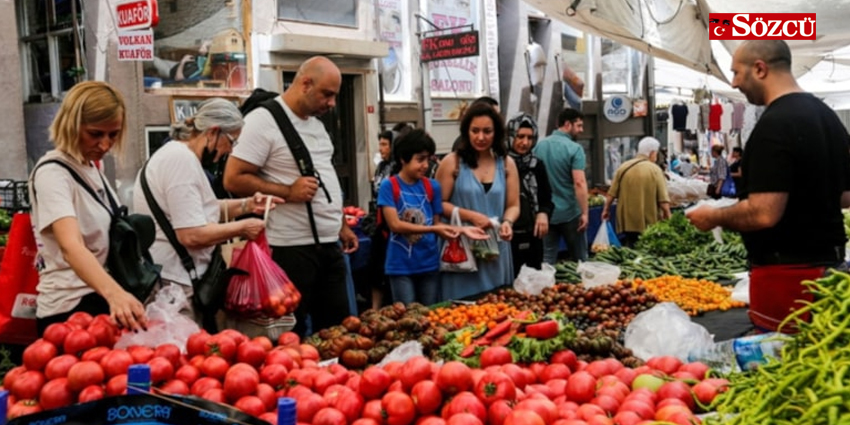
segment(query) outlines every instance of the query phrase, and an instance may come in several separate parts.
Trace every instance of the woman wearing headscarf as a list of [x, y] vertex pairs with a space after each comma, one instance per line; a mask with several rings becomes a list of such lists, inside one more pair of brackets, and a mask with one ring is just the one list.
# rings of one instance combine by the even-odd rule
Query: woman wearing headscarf
[[544, 164], [531, 152], [538, 137], [538, 127], [532, 116], [522, 113], [508, 121], [507, 128], [510, 145], [509, 154], [517, 165], [520, 184], [520, 216], [513, 225], [514, 234], [511, 243], [514, 268], [514, 274], [518, 275], [522, 265], [540, 269], [543, 256], [543, 238], [548, 231], [549, 217], [554, 207], [551, 196], [551, 189]]

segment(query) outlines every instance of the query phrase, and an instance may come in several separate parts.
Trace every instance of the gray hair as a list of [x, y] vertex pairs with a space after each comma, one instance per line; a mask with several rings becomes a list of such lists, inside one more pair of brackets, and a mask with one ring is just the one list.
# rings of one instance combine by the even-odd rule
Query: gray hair
[[216, 97], [206, 100], [200, 104], [196, 112], [193, 116], [171, 125], [170, 137], [175, 140], [188, 140], [195, 132], [201, 133], [214, 127], [218, 127], [225, 132], [229, 132], [238, 130], [242, 128], [244, 124], [242, 114], [233, 102], [225, 99]]
[[658, 151], [660, 146], [660, 142], [656, 139], [652, 137], [645, 137], [641, 139], [638, 145], [638, 154], [641, 155], [648, 156], [653, 152]]

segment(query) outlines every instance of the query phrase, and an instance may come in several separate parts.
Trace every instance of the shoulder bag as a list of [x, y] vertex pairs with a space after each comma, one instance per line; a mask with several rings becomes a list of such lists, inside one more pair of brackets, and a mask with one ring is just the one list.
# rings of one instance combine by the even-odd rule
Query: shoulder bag
[[33, 177], [38, 168], [49, 163], [55, 163], [66, 169], [78, 184], [82, 187], [110, 213], [111, 219], [109, 234], [109, 248], [106, 263], [106, 267], [111, 277], [121, 285], [123, 289], [135, 296], [140, 302], [145, 302], [160, 278], [161, 266], [154, 264], [148, 250], [154, 241], [155, 227], [152, 218], [146, 215], [136, 214], [128, 214], [126, 206], [119, 206], [115, 200], [102, 174], [100, 175], [110, 206], [107, 206], [90, 185], [85, 182], [70, 166], [59, 160], [48, 160], [41, 163], [33, 173]]

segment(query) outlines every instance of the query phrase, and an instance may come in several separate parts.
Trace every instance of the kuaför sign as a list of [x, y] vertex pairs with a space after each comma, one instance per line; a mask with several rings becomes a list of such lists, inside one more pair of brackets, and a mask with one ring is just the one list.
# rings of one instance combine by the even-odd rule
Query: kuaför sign
[[123, 31], [152, 28], [156, 26], [159, 20], [157, 0], [127, 0], [116, 5], [117, 25], [119, 31]]

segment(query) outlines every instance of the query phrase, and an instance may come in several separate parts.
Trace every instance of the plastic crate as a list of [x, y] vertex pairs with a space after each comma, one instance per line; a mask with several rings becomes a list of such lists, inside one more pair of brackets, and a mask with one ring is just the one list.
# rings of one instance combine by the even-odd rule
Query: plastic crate
[[30, 208], [27, 181], [0, 180], [0, 208], [11, 210], [26, 210]]
[[278, 337], [285, 332], [290, 331], [295, 328], [296, 320], [294, 315], [286, 315], [280, 318], [275, 319], [269, 318], [255, 318], [251, 319], [243, 318], [231, 312], [226, 312], [225, 317], [225, 327], [236, 330], [251, 338], [259, 336], [265, 336], [269, 338], [273, 341], [277, 341]]

